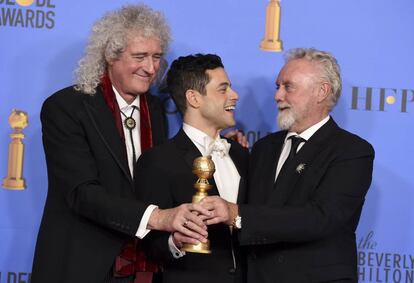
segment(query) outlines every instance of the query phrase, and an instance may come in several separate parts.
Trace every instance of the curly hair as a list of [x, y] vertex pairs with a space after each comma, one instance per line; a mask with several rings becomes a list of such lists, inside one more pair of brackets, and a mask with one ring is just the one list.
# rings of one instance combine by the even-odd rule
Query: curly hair
[[311, 62], [316, 62], [321, 68], [320, 79], [327, 81], [331, 85], [331, 89], [330, 100], [328, 106], [329, 112], [333, 109], [337, 102], [341, 94], [342, 84], [341, 79], [340, 68], [337, 61], [333, 55], [327, 52], [318, 50], [314, 48], [295, 48], [288, 51], [285, 56], [286, 62], [296, 59], [303, 59], [307, 60]]
[[167, 73], [166, 78], [168, 91], [172, 97], [181, 115], [184, 115], [187, 107], [186, 104], [186, 91], [190, 89], [195, 90], [204, 95], [206, 94], [206, 86], [209, 82], [210, 78], [206, 71], [215, 69], [220, 67], [224, 68], [223, 64], [219, 56], [212, 54], [196, 54], [194, 55], [182, 56], [173, 61], [170, 68]]
[[141, 36], [147, 38], [155, 37], [159, 39], [161, 43], [161, 47], [164, 53], [167, 51], [169, 44], [171, 40], [170, 29], [163, 15], [159, 12], [153, 10], [144, 4], [139, 5], [127, 5], [116, 11], [110, 12], [105, 15], [99, 20], [93, 26], [85, 54], [79, 61], [77, 70], [75, 72], [75, 89], [91, 95], [95, 94], [102, 77], [106, 71], [108, 62], [117, 59], [126, 47], [130, 36]]

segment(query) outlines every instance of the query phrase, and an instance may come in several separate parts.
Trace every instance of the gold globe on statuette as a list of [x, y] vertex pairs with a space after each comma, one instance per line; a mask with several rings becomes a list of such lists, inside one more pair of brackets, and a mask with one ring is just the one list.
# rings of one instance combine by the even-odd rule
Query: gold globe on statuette
[[[215, 166], [212, 160], [211, 156], [204, 156], [196, 158], [193, 162], [193, 168], [192, 172], [199, 178], [194, 185], [196, 192], [192, 198], [192, 203], [199, 203], [204, 197], [208, 196], [207, 191], [213, 187], [208, 181], [213, 175], [215, 171]], [[187, 252], [196, 253], [211, 254], [210, 245], [209, 239], [205, 244], [201, 242], [198, 244], [184, 244], [181, 250]]]
[[9, 117], [9, 124], [13, 130], [12, 134], [10, 136], [12, 140], [9, 145], [8, 164], [8, 172], [7, 177], [4, 178], [2, 186], [7, 189], [14, 190], [22, 190], [26, 188], [26, 183], [23, 177], [23, 167], [24, 149], [24, 145], [22, 141], [24, 137], [22, 130], [28, 126], [28, 116], [26, 112], [14, 109]]

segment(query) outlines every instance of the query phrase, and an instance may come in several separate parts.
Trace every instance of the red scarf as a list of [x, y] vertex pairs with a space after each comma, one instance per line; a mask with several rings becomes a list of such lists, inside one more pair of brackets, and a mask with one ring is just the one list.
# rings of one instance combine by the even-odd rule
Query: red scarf
[[[140, 95], [140, 133], [141, 149], [141, 153], [153, 146], [152, 133], [151, 122], [147, 99], [147, 95]], [[111, 111], [115, 121], [119, 134], [123, 141], [125, 140], [124, 135], [122, 122], [120, 110], [115, 96], [109, 76], [105, 74], [102, 79], [101, 83], [103, 92], [103, 96], [106, 103]]]
[[[116, 257], [114, 267], [114, 277], [122, 277], [135, 275], [135, 282], [146, 283], [150, 283], [152, 280], [152, 273], [158, 271], [158, 264], [147, 259], [140, 247], [140, 240], [134, 237], [124, 245], [119, 255]], [[105, 74], [102, 79], [101, 83], [104, 99], [110, 110], [114, 118], [118, 132], [122, 140], [125, 141], [124, 133], [120, 111], [112, 86], [109, 76]], [[151, 122], [146, 95], [140, 95], [140, 130], [141, 152], [143, 152], [153, 146]]]

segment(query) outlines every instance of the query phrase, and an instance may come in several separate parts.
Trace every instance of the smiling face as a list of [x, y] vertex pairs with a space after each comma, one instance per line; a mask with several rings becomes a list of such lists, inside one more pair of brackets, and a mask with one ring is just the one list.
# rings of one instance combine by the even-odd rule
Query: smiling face
[[234, 126], [236, 124], [235, 120], [234, 113], [238, 99], [238, 94], [231, 88], [231, 84], [225, 71], [222, 67], [206, 71], [210, 79], [205, 88], [205, 94], [197, 93], [197, 98], [199, 99], [198, 118], [198, 124], [203, 126], [200, 129], [207, 133], [216, 133], [222, 129]]
[[130, 104], [137, 96], [147, 92], [151, 84], [155, 79], [160, 68], [160, 62], [162, 55], [161, 43], [159, 39], [151, 37], [149, 38], [140, 36], [129, 38], [127, 46], [118, 58], [108, 63], [108, 73], [112, 83], [123, 98]]
[[277, 89], [275, 97], [278, 107], [278, 115], [277, 119], [279, 128], [295, 132], [300, 133], [321, 120], [328, 114], [325, 96], [321, 87], [321, 83], [317, 77], [320, 71], [317, 66], [313, 63], [304, 59], [295, 59], [288, 62], [281, 70], [276, 81]]

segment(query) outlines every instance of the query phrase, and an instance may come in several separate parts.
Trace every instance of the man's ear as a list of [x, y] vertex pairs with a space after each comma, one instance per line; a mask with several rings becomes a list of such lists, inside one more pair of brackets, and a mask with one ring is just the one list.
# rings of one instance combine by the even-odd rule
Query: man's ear
[[332, 89], [331, 85], [327, 82], [322, 82], [319, 87], [318, 92], [318, 98], [317, 102], [320, 103], [326, 100], [330, 94], [332, 90], [330, 89]]
[[186, 94], [186, 99], [189, 106], [193, 108], [199, 108], [200, 103], [199, 94], [200, 96], [199, 92], [191, 89], [190, 89], [186, 91], [185, 96]]
[[108, 66], [114, 65], [112, 64], [114, 63], [116, 59], [110, 58], [109, 59], [106, 55], [105, 58], [105, 60]]

